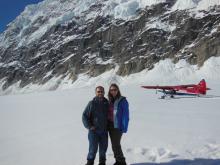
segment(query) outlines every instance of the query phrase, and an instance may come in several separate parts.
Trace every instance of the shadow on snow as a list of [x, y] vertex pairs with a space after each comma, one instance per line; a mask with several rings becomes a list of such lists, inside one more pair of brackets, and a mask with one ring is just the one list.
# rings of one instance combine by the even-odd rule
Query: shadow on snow
[[220, 165], [220, 159], [195, 159], [193, 160], [172, 160], [171, 162], [155, 163], [134, 163], [130, 165]]

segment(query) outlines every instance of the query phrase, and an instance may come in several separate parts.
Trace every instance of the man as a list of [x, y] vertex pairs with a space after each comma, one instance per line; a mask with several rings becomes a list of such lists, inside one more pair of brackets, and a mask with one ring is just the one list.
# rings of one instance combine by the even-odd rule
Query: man
[[89, 152], [87, 158], [87, 164], [85, 165], [94, 165], [94, 162], [98, 148], [99, 146], [99, 165], [105, 165], [106, 157], [106, 153], [108, 145], [107, 121], [108, 115], [108, 109], [109, 105], [108, 101], [104, 96], [104, 89], [102, 86], [98, 86], [95, 90], [96, 96], [88, 104], [84, 111], [82, 116], [82, 120], [84, 125], [89, 131], [88, 130], [89, 148]]

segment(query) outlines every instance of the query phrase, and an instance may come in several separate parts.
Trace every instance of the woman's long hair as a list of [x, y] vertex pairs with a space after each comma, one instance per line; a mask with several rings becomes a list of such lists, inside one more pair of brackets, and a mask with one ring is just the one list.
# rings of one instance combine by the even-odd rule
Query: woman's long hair
[[[119, 88], [117, 84], [111, 84], [109, 88], [108, 94], [108, 98], [111, 103], [112, 103], [117, 99], [121, 97], [121, 93]], [[111, 87], [113, 87], [117, 89], [118, 91], [118, 92], [115, 98], [113, 97], [110, 91]]]

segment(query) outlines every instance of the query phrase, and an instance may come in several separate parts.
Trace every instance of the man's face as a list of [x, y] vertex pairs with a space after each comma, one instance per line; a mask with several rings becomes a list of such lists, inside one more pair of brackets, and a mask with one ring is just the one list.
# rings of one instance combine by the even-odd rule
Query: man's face
[[104, 97], [104, 89], [100, 88], [97, 88], [96, 91], [96, 96], [100, 98]]

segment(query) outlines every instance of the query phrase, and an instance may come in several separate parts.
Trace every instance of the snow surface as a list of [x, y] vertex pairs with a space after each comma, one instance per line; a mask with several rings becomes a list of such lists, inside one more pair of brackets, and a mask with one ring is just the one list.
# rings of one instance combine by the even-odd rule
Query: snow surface
[[[87, 103], [94, 95], [94, 87], [98, 85], [104, 85], [107, 91], [109, 84], [114, 82], [120, 85], [122, 93], [129, 100], [131, 119], [128, 134], [123, 135], [123, 149], [129, 163], [139, 165], [142, 163], [157, 162], [170, 162], [174, 160], [192, 159], [195, 165], [203, 163], [208, 164], [214, 160], [215, 165], [219, 165], [220, 153], [220, 113], [219, 109], [220, 103], [220, 88], [219, 84], [220, 76], [220, 57], [212, 57], [206, 61], [203, 67], [191, 66], [184, 60], [180, 60], [176, 65], [170, 59], [166, 59], [156, 64], [153, 70], [144, 70], [141, 72], [124, 77], [116, 76], [118, 68], [108, 71], [97, 77], [90, 78], [86, 73], [79, 75], [77, 80], [73, 84], [69, 74], [64, 79], [61, 76], [52, 78], [49, 82], [43, 85], [30, 84], [21, 89], [19, 86], [20, 82], [9, 87], [6, 91], [2, 91], [2, 87], [4, 83], [4, 79], [0, 80], [0, 95], [9, 94], [6, 96], [0, 96], [0, 165], [52, 165], [85, 164], [88, 146], [87, 137], [87, 132], [83, 127], [81, 120], [82, 111]], [[75, 16], [79, 16], [91, 7], [89, 6], [102, 1], [88, 0], [77, 0], [73, 2], [70, 0], [46, 0], [36, 5], [28, 6], [22, 14], [15, 20], [9, 24], [9, 30], [19, 26], [21, 30], [17, 40], [22, 39], [20, 46], [26, 42], [30, 42], [35, 40], [46, 32], [51, 26], [71, 20]], [[154, 91], [146, 90], [139, 87], [142, 85], [171, 85], [193, 83], [197, 83], [204, 77], [212, 90], [208, 92], [208, 97], [204, 98], [184, 98], [165, 100], [160, 100]], [[162, 2], [163, 0], [112, 0], [105, 1], [101, 13], [93, 12], [85, 15], [84, 19], [88, 20], [98, 14], [111, 14], [116, 18], [129, 19], [136, 15], [136, 9]], [[172, 10], [181, 10], [185, 9], [206, 10], [211, 6], [220, 4], [220, 0], [178, 0]], [[48, 20], [28, 38], [22, 38], [24, 31], [36, 21], [41, 16], [48, 16]], [[107, 155], [108, 164], [112, 164], [114, 161], [110, 145]], [[5, 35], [1, 34], [0, 41], [0, 46], [7, 45], [9, 41], [4, 39]], [[16, 62], [12, 62], [8, 64], [0, 63], [0, 66], [20, 65]], [[104, 61], [98, 59], [100, 64], [105, 63], [114, 63], [111, 59]], [[162, 24], [160, 22], [154, 22], [152, 26], [157, 27]], [[168, 25], [164, 25], [165, 28], [172, 31], [172, 27]], [[206, 159], [197, 162], [196, 158]], [[78, 36], [72, 36], [67, 39], [70, 40]], [[71, 54], [67, 58], [72, 58], [75, 54]], [[45, 78], [53, 73], [49, 71]], [[45, 90], [57, 90], [58, 91], [49, 92]], [[90, 58], [97, 57], [95, 55], [87, 57]], [[184, 160], [181, 165], [185, 165]]]
[[[187, 165], [186, 160], [192, 160], [193, 165], [207, 165], [212, 163], [212, 165], [219, 165], [220, 161], [220, 113], [219, 109], [220, 105], [220, 90], [219, 81], [208, 81], [208, 86], [213, 89], [208, 92], [209, 97], [205, 98], [184, 98], [163, 100], [159, 99], [154, 90], [146, 90], [135, 84], [128, 84], [120, 85], [122, 94], [128, 98], [130, 109], [130, 121], [128, 133], [123, 135], [122, 142], [122, 147], [127, 160], [128, 164], [139, 165], [154, 163], [177, 161], [183, 162], [177, 165]], [[81, 116], [84, 109], [89, 100], [94, 96], [94, 87], [86, 87], [67, 90], [16, 95], [0, 96], [0, 165], [81, 165], [85, 163], [88, 149], [87, 130], [82, 126]], [[110, 143], [107, 154], [107, 165], [113, 164], [114, 160]], [[106, 84], [105, 79], [101, 79], [98, 84]], [[107, 95], [108, 85], [105, 85]]]

